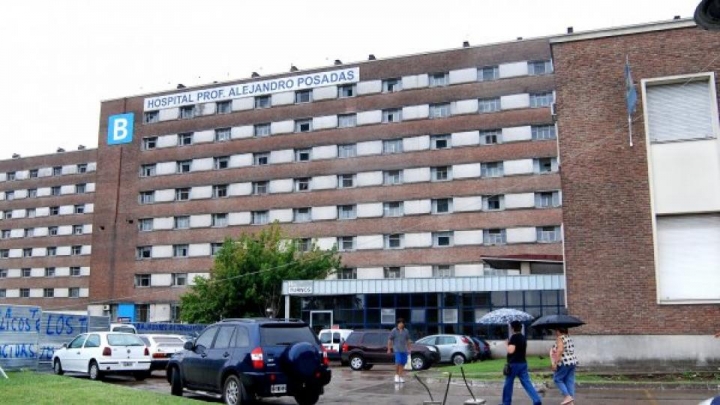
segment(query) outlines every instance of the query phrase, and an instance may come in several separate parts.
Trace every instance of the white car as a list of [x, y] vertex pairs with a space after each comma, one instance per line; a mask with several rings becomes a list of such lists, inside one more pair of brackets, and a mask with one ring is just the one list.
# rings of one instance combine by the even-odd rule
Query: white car
[[129, 374], [134, 376], [137, 381], [143, 380], [150, 375], [151, 358], [148, 348], [142, 340], [136, 335], [126, 333], [106, 332], [92, 332], [78, 335], [70, 343], [55, 351], [52, 360], [53, 367], [55, 374], [61, 375], [65, 372], [74, 372], [87, 374], [93, 380], [98, 380], [107, 374]]
[[170, 358], [175, 353], [183, 350], [185, 340], [179, 335], [149, 334], [145, 334], [141, 335], [138, 335], [149, 349], [151, 358], [151, 365], [150, 370], [164, 370], [166, 367]]

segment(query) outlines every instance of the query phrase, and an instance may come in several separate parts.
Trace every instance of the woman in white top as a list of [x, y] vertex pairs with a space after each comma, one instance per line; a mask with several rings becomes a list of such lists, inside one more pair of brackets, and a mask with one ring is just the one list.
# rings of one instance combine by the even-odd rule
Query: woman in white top
[[575, 352], [574, 344], [572, 338], [570, 337], [566, 328], [558, 328], [556, 331], [556, 342], [551, 351], [552, 368], [554, 372], [554, 381], [564, 398], [560, 405], [565, 405], [573, 403], [575, 394], [575, 369], [578, 362]]

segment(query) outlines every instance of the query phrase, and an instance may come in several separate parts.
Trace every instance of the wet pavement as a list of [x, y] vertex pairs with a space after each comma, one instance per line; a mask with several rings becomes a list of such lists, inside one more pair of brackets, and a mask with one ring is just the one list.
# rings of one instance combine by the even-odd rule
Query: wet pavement
[[[374, 404], [421, 405], [430, 398], [427, 392], [417, 380], [406, 377], [406, 384], [395, 384], [393, 380], [394, 370], [389, 366], [377, 366], [369, 371], [355, 372], [339, 365], [333, 368], [333, 380], [326, 388], [325, 393], [321, 398], [319, 404]], [[696, 404], [705, 399], [720, 394], [715, 391], [700, 390], [684, 391], [679, 390], [617, 389], [584, 389], [579, 385], [575, 403], [586, 405], [626, 405], [630, 404], [647, 405], [681, 405]], [[163, 372], [156, 371], [148, 380], [141, 382], [121, 377], [108, 377], [107, 382], [139, 389], [149, 390], [169, 395], [170, 389]], [[501, 383], [493, 383], [472, 387], [474, 396], [486, 400], [487, 405], [495, 405], [501, 402]], [[465, 385], [450, 385], [446, 404], [462, 404], [471, 397]], [[446, 385], [435, 379], [430, 379], [429, 387], [435, 400], [442, 402]], [[562, 397], [553, 385], [546, 390], [543, 404], [560, 404]], [[530, 404], [531, 402], [521, 387], [516, 383], [513, 404]], [[296, 404], [291, 397], [263, 400], [264, 404]], [[219, 403], [218, 399], [192, 394], [186, 391], [184, 397], [197, 399], [201, 402]]]

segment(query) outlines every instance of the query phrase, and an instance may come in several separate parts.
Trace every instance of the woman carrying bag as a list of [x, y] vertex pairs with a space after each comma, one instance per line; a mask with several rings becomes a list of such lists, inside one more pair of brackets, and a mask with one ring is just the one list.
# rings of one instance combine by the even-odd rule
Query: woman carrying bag
[[556, 331], [556, 342], [551, 350], [550, 354], [552, 365], [552, 369], [554, 372], [554, 381], [564, 398], [560, 405], [566, 405], [574, 402], [575, 390], [575, 369], [578, 362], [575, 352], [574, 343], [568, 332], [568, 328], [558, 328]]

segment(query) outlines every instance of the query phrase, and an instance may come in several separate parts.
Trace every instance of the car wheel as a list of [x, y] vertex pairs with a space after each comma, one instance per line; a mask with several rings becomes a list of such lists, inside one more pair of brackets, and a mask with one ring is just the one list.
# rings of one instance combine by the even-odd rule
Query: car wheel
[[59, 359], [55, 359], [53, 366], [53, 368], [54, 374], [59, 375], [63, 375], [64, 373], [63, 369], [62, 368], [61, 362]]
[[227, 405], [239, 405], [247, 403], [247, 395], [245, 389], [243, 385], [237, 376], [233, 375], [229, 375], [226, 379], [223, 386], [223, 395], [222, 393], [223, 402]]
[[142, 372], [137, 372], [133, 373], [133, 375], [136, 381], [143, 381], [149, 377], [150, 376], [150, 372], [148, 371], [140, 371]]
[[413, 355], [411, 358], [411, 365], [413, 370], [421, 370], [425, 368], [425, 360], [423, 356], [419, 355]]
[[102, 380], [102, 374], [96, 361], [92, 360], [89, 365], [88, 373], [91, 380], [96, 381]]
[[349, 360], [350, 368], [353, 370], [358, 371], [362, 370], [365, 364], [365, 362], [362, 356], [358, 355], [354, 355], [350, 357], [350, 362]]
[[368, 371], [372, 369], [374, 365], [372, 364], [365, 364], [362, 369], [366, 371]]
[[457, 366], [461, 365], [465, 363], [465, 359], [464, 355], [460, 354], [461, 353], [457, 353], [452, 356], [452, 363]]
[[317, 389], [308, 389], [305, 391], [303, 391], [299, 394], [295, 395], [295, 399], [298, 405], [315, 405], [319, 401], [320, 395], [320, 391]]
[[183, 396], [183, 386], [181, 376], [179, 369], [175, 367], [171, 369], [171, 395], [176, 396]]

